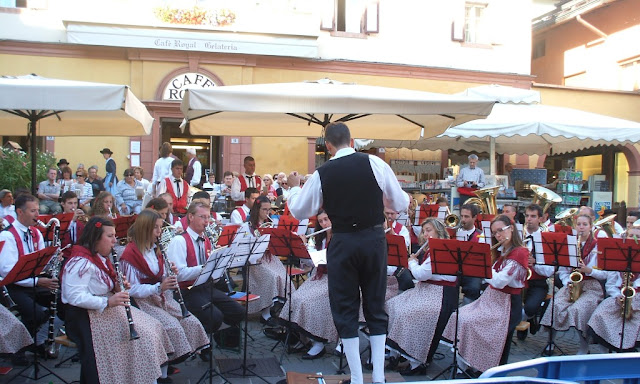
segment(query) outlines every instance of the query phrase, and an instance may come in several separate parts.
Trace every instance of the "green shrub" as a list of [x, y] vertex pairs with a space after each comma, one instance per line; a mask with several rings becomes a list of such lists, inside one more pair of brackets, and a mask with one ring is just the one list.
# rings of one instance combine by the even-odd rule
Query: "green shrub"
[[[24, 188], [31, 189], [31, 156], [24, 152], [20, 152], [3, 148], [0, 151], [0, 189], [7, 189], [14, 191], [18, 188]], [[56, 168], [56, 159], [52, 153], [37, 151], [36, 156], [37, 161], [36, 176], [35, 184], [45, 180], [47, 176], [47, 170], [52, 167]]]

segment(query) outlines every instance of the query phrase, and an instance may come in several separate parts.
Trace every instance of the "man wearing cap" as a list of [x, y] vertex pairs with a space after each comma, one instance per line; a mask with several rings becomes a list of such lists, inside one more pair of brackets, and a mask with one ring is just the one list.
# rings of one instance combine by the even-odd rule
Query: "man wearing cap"
[[58, 170], [57, 168], [57, 173], [56, 180], [58, 180], [62, 178], [62, 168], [69, 165], [68, 161], [62, 157], [57, 164]]
[[117, 192], [117, 187], [118, 179], [116, 175], [116, 165], [115, 161], [111, 157], [113, 153], [109, 148], [103, 148], [100, 152], [106, 160], [105, 169], [106, 175], [104, 179], [104, 184], [106, 191], [110, 192], [114, 197]]
[[202, 169], [201, 164], [196, 155], [196, 151], [194, 147], [190, 147], [186, 149], [186, 153], [189, 160], [186, 168], [185, 179], [191, 186], [196, 186], [200, 185], [201, 181]]

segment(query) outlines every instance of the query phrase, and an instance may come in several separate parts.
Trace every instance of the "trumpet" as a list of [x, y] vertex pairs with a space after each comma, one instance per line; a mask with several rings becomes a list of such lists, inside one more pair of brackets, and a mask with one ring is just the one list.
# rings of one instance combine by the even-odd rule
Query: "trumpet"
[[623, 272], [623, 286], [621, 289], [621, 293], [622, 297], [620, 297], [621, 305], [621, 315], [627, 320], [631, 319], [632, 313], [632, 302], [634, 295], [635, 297], [636, 292], [632, 285], [631, 281], [634, 277], [633, 273], [627, 272]]
[[[116, 251], [112, 248], [112, 256], [114, 267], [116, 274], [117, 278], [117, 282], [119, 286], [121, 292], [126, 291], [124, 284], [124, 277], [120, 269]], [[126, 313], [128, 324], [129, 324], [130, 340], [135, 340], [140, 337], [135, 329], [135, 325], [132, 316], [131, 312], [130, 303], [126, 302], [124, 306]]]
[[[175, 275], [171, 268], [171, 263], [167, 256], [165, 251], [159, 239], [157, 239], [156, 244], [161, 253], [164, 262], [165, 272], [167, 276], [171, 277], [175, 276]], [[184, 300], [181, 290], [180, 290], [179, 285], [176, 289], [178, 296], [178, 300], [177, 300], [179, 304], [181, 309], [181, 313], [183, 318], [189, 317], [191, 315], [187, 309]]]
[[[569, 291], [569, 301], [573, 302], [577, 301], [581, 294], [583, 289], [582, 284], [584, 277], [582, 273], [577, 268], [570, 274]], [[582, 232], [578, 235], [577, 246], [578, 254], [578, 258], [579, 264], [583, 262], [581, 255], [582, 249]]]

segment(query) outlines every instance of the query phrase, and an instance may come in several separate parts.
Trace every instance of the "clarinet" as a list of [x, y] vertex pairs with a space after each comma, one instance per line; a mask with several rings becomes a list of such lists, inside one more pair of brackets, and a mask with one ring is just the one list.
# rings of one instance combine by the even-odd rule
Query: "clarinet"
[[[10, 310], [10, 311], [17, 307], [17, 305], [13, 300], [10, 295], [6, 286], [2, 286], [1, 288], [1, 292], [3, 300], [3, 304], [6, 308]], [[0, 278], [0, 282], [2, 280], [1, 276]]]
[[[135, 340], [140, 337], [135, 329], [135, 327], [131, 312], [130, 303], [126, 301], [124, 307], [126, 312], [127, 318], [129, 324], [130, 340]], [[119, 264], [116, 251], [112, 248], [112, 255], [114, 267], [117, 277], [117, 282], [120, 288], [120, 291], [123, 292], [125, 291], [124, 278], [119, 268]]]
[[[170, 277], [175, 276], [171, 268], [171, 264], [163, 248], [157, 239], [156, 244], [160, 251], [164, 262], [166, 275]], [[177, 300], [180, 306], [183, 318], [189, 317], [191, 315], [187, 309], [184, 300], [181, 290], [178, 285], [178, 288], [176, 289], [178, 296]]]
[[[47, 356], [55, 358], [57, 357], [57, 353], [54, 335], [55, 333], [55, 319], [57, 311], [58, 289], [51, 290], [53, 296], [50, 303], [48, 325], [48, 333], [46, 342], [46, 350]], [[63, 263], [60, 254], [60, 249], [53, 256], [50, 266], [51, 279], [58, 279]], [[53, 246], [60, 246], [59, 235], [60, 237], [60, 223], [58, 219], [54, 217], [47, 223], [45, 227], [48, 227], [53, 224], [54, 226]]]

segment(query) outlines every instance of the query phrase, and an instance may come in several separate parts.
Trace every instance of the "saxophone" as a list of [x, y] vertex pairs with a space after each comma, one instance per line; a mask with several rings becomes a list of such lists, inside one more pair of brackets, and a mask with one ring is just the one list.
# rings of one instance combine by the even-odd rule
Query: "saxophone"
[[[573, 302], [577, 301], [581, 294], [583, 289], [582, 284], [584, 277], [582, 273], [577, 268], [570, 274], [569, 291], [569, 301]], [[577, 247], [578, 258], [579, 264], [583, 262], [581, 255], [582, 251], [582, 234], [578, 234]]]
[[621, 305], [621, 313], [625, 320], [629, 320], [632, 315], [632, 302], [634, 295], [635, 297], [636, 292], [632, 285], [633, 274], [629, 272], [623, 272], [623, 286], [621, 290], [622, 297], [620, 297]]

